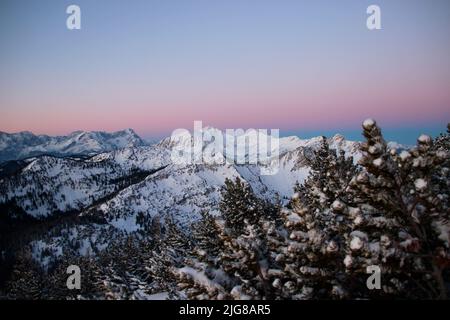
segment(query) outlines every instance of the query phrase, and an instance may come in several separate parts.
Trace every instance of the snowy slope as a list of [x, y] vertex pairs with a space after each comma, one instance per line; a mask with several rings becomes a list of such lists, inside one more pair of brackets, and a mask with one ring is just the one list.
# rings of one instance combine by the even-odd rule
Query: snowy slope
[[111, 193], [116, 189], [115, 179], [126, 176], [127, 172], [113, 162], [107, 161], [97, 163], [45, 156], [36, 159], [23, 169], [21, 173], [10, 178], [0, 180], [0, 203], [5, 203], [12, 201], [32, 217], [45, 217], [55, 212], [65, 212], [73, 210], [79, 210], [89, 205], [94, 201]]
[[[296, 137], [280, 138], [279, 147], [280, 154], [278, 172], [274, 175], [260, 175], [261, 169], [259, 165], [238, 165], [229, 163], [213, 165], [199, 164], [186, 164], [178, 165], [170, 163], [170, 149], [180, 144], [185, 146], [193, 142], [193, 137], [185, 136], [178, 136], [173, 139], [165, 139], [155, 146], [147, 149], [145, 153], [141, 150], [130, 151], [123, 150], [99, 156], [100, 159], [108, 156], [126, 167], [135, 166], [148, 169], [150, 163], [152, 168], [163, 165], [166, 160], [169, 165], [162, 170], [148, 177], [143, 181], [123, 190], [111, 199], [96, 207], [97, 213], [102, 215], [116, 227], [123, 230], [134, 231], [139, 228], [135, 223], [138, 213], [149, 217], [169, 215], [181, 224], [188, 224], [198, 218], [202, 210], [206, 210], [212, 213], [217, 213], [220, 196], [220, 191], [224, 184], [225, 179], [239, 177], [250, 184], [255, 192], [260, 196], [270, 200], [275, 199], [275, 194], [279, 194], [283, 198], [289, 198], [296, 182], [301, 182], [308, 176], [309, 168], [305, 156], [321, 146], [322, 137], [306, 140], [302, 140]], [[357, 153], [358, 143], [345, 140], [342, 136], [336, 135], [328, 141], [332, 147], [343, 151], [349, 156], [360, 157]]]

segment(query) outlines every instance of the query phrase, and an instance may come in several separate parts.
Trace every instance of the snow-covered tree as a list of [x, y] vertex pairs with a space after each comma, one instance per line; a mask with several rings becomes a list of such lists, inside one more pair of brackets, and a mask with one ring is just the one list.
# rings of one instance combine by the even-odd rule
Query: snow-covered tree
[[227, 178], [225, 181], [225, 186], [222, 192], [222, 198], [220, 204], [219, 204], [221, 212], [225, 221], [226, 227], [238, 233], [244, 229], [244, 220], [246, 220], [250, 223], [255, 223], [260, 219], [261, 209], [261, 202], [254, 193], [250, 185], [241, 180], [238, 176], [234, 181]]
[[[46, 289], [42, 290], [46, 295], [46, 299], [55, 300], [96, 299], [103, 298], [98, 281], [101, 277], [102, 270], [97, 259], [89, 256], [86, 257], [77, 255], [70, 254], [68, 255], [64, 255], [56, 264], [45, 276], [46, 282]], [[78, 266], [80, 269], [81, 289], [68, 289], [67, 284], [68, 275], [67, 268], [72, 265]]]
[[194, 240], [197, 245], [192, 254], [186, 261], [186, 267], [177, 270], [180, 278], [179, 288], [190, 298], [197, 299], [276, 299], [278, 288], [272, 286], [274, 255], [271, 250], [275, 248], [275, 239], [279, 236], [276, 223], [279, 219], [276, 215], [277, 207], [257, 198], [249, 187], [239, 179], [235, 181], [227, 180], [225, 190], [222, 195], [221, 207], [223, 220], [216, 219], [208, 214], [203, 214], [203, 219], [194, 226]]
[[308, 160], [311, 170], [310, 174], [306, 181], [301, 185], [296, 185], [295, 190], [300, 201], [305, 205], [311, 208], [322, 210], [329, 209], [334, 201], [337, 199], [346, 203], [348, 196], [347, 187], [353, 176], [357, 173], [358, 169], [355, 165], [352, 157], [346, 157], [343, 150], [338, 151], [330, 149], [329, 145], [326, 138], [322, 136], [321, 146], [314, 154], [312, 158]]
[[314, 298], [345, 298], [350, 296], [347, 287], [348, 279], [343, 261], [345, 256], [344, 247], [349, 231], [349, 212], [343, 209], [353, 200], [348, 192], [348, 186], [353, 177], [358, 170], [354, 164], [352, 158], [346, 158], [343, 152], [330, 149], [327, 140], [323, 138], [321, 148], [315, 152], [310, 162], [311, 168], [311, 173], [304, 183], [296, 186], [294, 196], [291, 201], [289, 210], [285, 210], [285, 223], [289, 236], [286, 246], [285, 253], [281, 252], [277, 259], [284, 265], [285, 279], [280, 278], [278, 285], [282, 290], [282, 295], [287, 298], [301, 299]]
[[222, 227], [219, 220], [215, 217], [203, 210], [201, 213], [202, 218], [197, 222], [192, 225], [192, 229], [193, 237], [195, 240], [193, 250], [199, 258], [200, 260], [216, 264], [215, 258], [218, 256], [221, 245], [222, 245], [220, 235]]
[[[353, 232], [347, 242], [346, 255], [344, 262], [348, 270], [354, 277], [354, 292], [370, 296], [391, 296], [405, 298], [446, 298], [448, 294], [449, 238], [449, 195], [448, 191], [449, 175], [449, 151], [444, 147], [434, 147], [432, 138], [422, 134], [418, 139], [417, 146], [408, 150], [398, 150], [389, 148], [383, 137], [379, 128], [374, 120], [369, 119], [363, 122], [364, 135], [367, 141], [361, 147], [363, 154], [360, 163], [363, 169], [351, 182], [351, 193], [357, 206], [353, 211], [351, 226]], [[368, 292], [365, 286], [366, 268], [374, 264], [381, 268], [382, 279], [382, 289]]]
[[172, 216], [167, 216], [164, 221], [163, 232], [159, 240], [163, 242], [169, 248], [180, 255], [181, 255], [186, 251], [190, 250], [192, 246], [192, 242], [190, 238], [190, 235], [185, 232], [177, 223]]

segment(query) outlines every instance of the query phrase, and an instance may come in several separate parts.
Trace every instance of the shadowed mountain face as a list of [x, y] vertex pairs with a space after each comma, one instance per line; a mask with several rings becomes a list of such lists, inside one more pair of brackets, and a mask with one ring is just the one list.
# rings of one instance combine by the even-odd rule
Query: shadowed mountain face
[[147, 144], [131, 129], [124, 130], [111, 133], [101, 132], [93, 132], [77, 131], [65, 136], [58, 136], [54, 137], [45, 135], [35, 135], [30, 132], [23, 132], [10, 134], [8, 133], [0, 132], [0, 163], [12, 160], [19, 160], [42, 155], [62, 156], [79, 155], [90, 155], [122, 148], [142, 146]]

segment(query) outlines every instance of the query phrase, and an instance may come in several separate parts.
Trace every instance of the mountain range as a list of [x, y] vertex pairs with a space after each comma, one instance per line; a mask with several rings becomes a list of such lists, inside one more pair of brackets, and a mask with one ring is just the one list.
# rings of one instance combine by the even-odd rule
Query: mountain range
[[[33, 150], [46, 150], [46, 155], [24, 159], [15, 173], [0, 180], [0, 203], [14, 202], [25, 214], [39, 218], [51, 216], [57, 212], [62, 213], [76, 210], [85, 214], [94, 211], [116, 227], [133, 231], [139, 228], [135, 222], [137, 214], [148, 216], [163, 215], [168, 212], [181, 222], [193, 221], [199, 215], [201, 210], [216, 210], [221, 188], [226, 178], [239, 177], [250, 184], [257, 194], [268, 199], [273, 199], [276, 193], [281, 197], [290, 197], [296, 181], [302, 182], [309, 173], [307, 157], [320, 146], [322, 137], [305, 140], [295, 137], [279, 138], [279, 171], [276, 175], [261, 176], [259, 165], [238, 165], [231, 163], [220, 165], [194, 164], [173, 164], [170, 157], [172, 149], [176, 143], [187, 143], [181, 139], [166, 138], [156, 144], [147, 146], [131, 129], [110, 134], [98, 132], [78, 132], [66, 137], [58, 137], [36, 136], [26, 133], [8, 136], [10, 140], [3, 138], [3, 150], [18, 149], [24, 155], [30, 155]], [[358, 142], [348, 141], [340, 134], [329, 139], [331, 148], [342, 150], [349, 156], [358, 156]], [[101, 152], [88, 158], [74, 156], [90, 154], [96, 150]], [[15, 146], [5, 143], [5, 141], [21, 141]], [[9, 158], [22, 158], [10, 154]], [[59, 157], [69, 153], [71, 157]], [[43, 140], [39, 145], [33, 141]], [[57, 153], [57, 157], [47, 153]], [[113, 147], [112, 151], [102, 152]], [[218, 130], [212, 128], [203, 130]]]
[[66, 136], [59, 136], [37, 135], [27, 131], [16, 133], [10, 133], [0, 132], [0, 163], [10, 160], [20, 160], [35, 156], [46, 155], [58, 156], [83, 155], [90, 155], [122, 148], [142, 146], [148, 144], [142, 139], [131, 129], [124, 130], [111, 133], [96, 131], [89, 132], [85, 131], [76, 131]]
[[[279, 138], [279, 171], [274, 175], [260, 175], [261, 165], [239, 165], [228, 162], [221, 164], [174, 164], [171, 159], [171, 150], [178, 145], [192, 142], [190, 135], [165, 138], [156, 144], [148, 145], [130, 129], [110, 134], [99, 132], [78, 132], [65, 137], [37, 136], [27, 133], [1, 135], [1, 148], [4, 159], [22, 159], [5, 162], [0, 172], [0, 218], [8, 220], [32, 219], [39, 221], [61, 219], [75, 215], [94, 222], [80, 224], [63, 231], [66, 237], [78, 239], [82, 244], [79, 249], [79, 254], [100, 250], [114, 234], [126, 234], [143, 231], [156, 221], [163, 223], [167, 218], [182, 226], [186, 226], [200, 218], [202, 210], [217, 215], [221, 191], [226, 178], [239, 178], [248, 183], [259, 197], [272, 201], [277, 198], [285, 202], [291, 197], [296, 183], [303, 182], [309, 173], [309, 162], [317, 149], [321, 146], [323, 137], [301, 139], [295, 136]], [[349, 141], [339, 134], [328, 139], [330, 148], [343, 151], [347, 157], [353, 156], [356, 162], [359, 157], [359, 142]], [[53, 247], [56, 255], [70, 244], [60, 235], [33, 242], [37, 259], [41, 259], [40, 251]], [[14, 165], [12, 170], [6, 170], [5, 163]], [[204, 132], [218, 130], [213, 128], [203, 128]], [[17, 154], [11, 152], [6, 150], [17, 150]]]

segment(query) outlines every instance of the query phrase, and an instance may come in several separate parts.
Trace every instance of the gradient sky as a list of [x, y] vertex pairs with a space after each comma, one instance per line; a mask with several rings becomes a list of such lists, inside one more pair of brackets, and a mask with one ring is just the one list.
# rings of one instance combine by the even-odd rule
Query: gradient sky
[[[297, 0], [94, 0], [42, 0], [38, 1], [0, 0], [0, 131], [13, 132], [28, 130], [36, 133], [65, 134], [75, 130], [117, 130], [130, 127], [146, 138], [166, 135], [176, 128], [192, 129], [194, 120], [202, 120], [204, 124], [221, 128], [280, 128], [285, 133], [296, 133], [304, 136], [341, 132], [352, 138], [360, 139], [360, 122], [369, 116], [378, 120], [391, 139], [410, 144], [421, 131], [434, 134], [445, 129], [450, 117], [450, 1], [446, 0], [311, 0], [307, 1]], [[80, 5], [82, 13], [82, 30], [72, 32], [66, 28], [66, 7], [71, 4]], [[380, 5], [382, 15], [382, 31], [369, 31], [366, 27], [366, 7], [371, 4]]]

